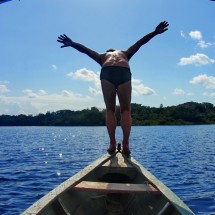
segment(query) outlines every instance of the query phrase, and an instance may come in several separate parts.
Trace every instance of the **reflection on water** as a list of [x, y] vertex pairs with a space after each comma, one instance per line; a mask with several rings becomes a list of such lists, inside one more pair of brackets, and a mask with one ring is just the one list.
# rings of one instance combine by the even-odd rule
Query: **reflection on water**
[[[53, 188], [104, 154], [108, 145], [108, 137], [105, 127], [0, 127], [0, 165], [1, 169], [0, 174], [0, 213], [10, 215], [19, 214]], [[131, 142], [132, 156], [148, 169], [171, 189], [197, 214], [215, 214], [215, 138], [214, 134], [215, 128], [214, 124], [209, 126], [166, 126], [132, 127], [131, 138]], [[117, 139], [122, 140], [122, 133], [120, 128], [117, 128]]]

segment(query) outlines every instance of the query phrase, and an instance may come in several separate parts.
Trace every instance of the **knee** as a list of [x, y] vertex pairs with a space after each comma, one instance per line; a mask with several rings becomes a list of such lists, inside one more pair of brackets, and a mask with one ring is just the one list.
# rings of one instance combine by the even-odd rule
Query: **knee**
[[125, 115], [130, 115], [131, 111], [131, 108], [128, 106], [123, 106], [125, 107], [120, 107], [120, 111], [122, 115], [127, 114]]
[[110, 107], [106, 107], [106, 112], [110, 114], [115, 114], [116, 110], [115, 106], [108, 106]]
[[131, 115], [131, 109], [127, 107], [128, 108], [121, 108], [121, 121], [122, 125], [126, 125], [124, 124], [128, 125], [131, 125], [132, 120]]

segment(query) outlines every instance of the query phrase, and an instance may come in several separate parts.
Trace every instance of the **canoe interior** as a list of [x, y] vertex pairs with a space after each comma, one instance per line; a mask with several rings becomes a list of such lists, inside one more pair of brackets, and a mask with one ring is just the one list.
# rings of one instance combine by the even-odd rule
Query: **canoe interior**
[[[51, 201], [41, 211], [35, 214], [44, 215], [98, 215], [143, 215], [160, 214], [177, 215], [181, 214], [173, 204], [144, 176], [138, 166], [134, 165], [125, 158], [123, 157], [121, 153], [118, 153], [109, 160], [88, 173], [80, 180], [69, 187], [63, 192], [59, 194]], [[81, 181], [92, 182], [89, 187], [84, 185], [79, 187], [79, 182], [83, 182]], [[122, 185], [122, 189], [117, 188], [118, 183]], [[139, 190], [137, 185], [144, 185], [146, 186], [141, 186]], [[124, 186], [127, 189], [123, 189]], [[147, 189], [148, 186], [151, 189]]]

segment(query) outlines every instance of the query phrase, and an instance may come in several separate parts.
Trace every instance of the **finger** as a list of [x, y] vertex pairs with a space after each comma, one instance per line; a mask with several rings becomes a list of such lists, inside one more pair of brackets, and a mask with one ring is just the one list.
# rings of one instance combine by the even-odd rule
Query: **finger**
[[62, 35], [61, 35], [57, 38], [63, 40], [66, 38]]
[[169, 23], [165, 21], [164, 24], [166, 26], [170, 25], [169, 24]]
[[67, 35], [63, 34], [64, 38], [68, 39]]
[[58, 37], [57, 40], [58, 42], [62, 42], [64, 40], [62, 38]]

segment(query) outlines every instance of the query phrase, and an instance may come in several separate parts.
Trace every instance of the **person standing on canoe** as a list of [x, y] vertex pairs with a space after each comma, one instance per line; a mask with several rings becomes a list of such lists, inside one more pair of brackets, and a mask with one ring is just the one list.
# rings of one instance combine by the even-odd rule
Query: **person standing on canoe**
[[101, 71], [100, 76], [101, 84], [104, 100], [106, 107], [106, 124], [108, 132], [110, 139], [110, 145], [107, 152], [111, 153], [116, 150], [116, 144], [115, 133], [117, 121], [115, 116], [116, 106], [116, 96], [118, 96], [120, 106], [121, 120], [121, 124], [123, 132], [123, 139], [122, 144], [123, 148], [122, 153], [126, 154], [130, 154], [129, 143], [129, 139], [132, 122], [131, 115], [131, 93], [132, 89], [131, 82], [131, 73], [129, 63], [129, 61], [132, 57], [139, 49], [143, 45], [145, 44], [154, 37], [159, 34], [161, 34], [168, 30], [168, 22], [163, 21], [156, 27], [154, 31], [146, 35], [139, 40], [125, 51], [113, 49], [109, 49], [104, 53], [98, 53], [90, 49], [79, 43], [74, 42], [68, 37], [64, 34], [59, 36], [57, 41], [63, 44], [60, 48], [68, 47], [72, 47], [81, 52], [87, 55], [101, 65]]

